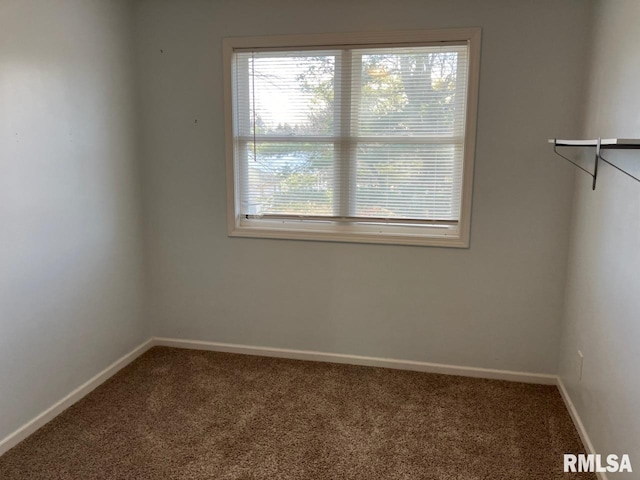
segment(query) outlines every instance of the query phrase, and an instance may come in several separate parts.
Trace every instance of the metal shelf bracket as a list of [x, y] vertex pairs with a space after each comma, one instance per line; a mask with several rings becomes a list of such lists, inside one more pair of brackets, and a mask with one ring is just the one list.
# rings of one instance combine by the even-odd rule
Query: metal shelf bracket
[[580, 169], [590, 175], [593, 179], [592, 187], [595, 191], [596, 182], [597, 178], [597, 170], [599, 154], [599, 140], [598, 143], [598, 147], [596, 153], [596, 159], [595, 168], [593, 173], [580, 165], [580, 164], [568, 157], [562, 154], [557, 150], [558, 146], [557, 139], [554, 139], [553, 147], [554, 149], [554, 153], [562, 158]]
[[[549, 140], [550, 143], [553, 143], [554, 153], [577, 167], [588, 174], [593, 178], [592, 185], [592, 189], [596, 190], [597, 179], [599, 168], [599, 164], [601, 161], [609, 165], [634, 180], [640, 183], [640, 179], [604, 158], [601, 153], [603, 149], [611, 148], [614, 149], [640, 149], [640, 144], [634, 143], [633, 144], [617, 143], [613, 144], [609, 143], [603, 145], [601, 137], [594, 142], [590, 140], [581, 145], [579, 141], [572, 144], [568, 144], [569, 141], [564, 141], [559, 144], [558, 139]], [[560, 153], [557, 149], [559, 146], [566, 147], [595, 147], [595, 159], [593, 172], [586, 169], [572, 159]]]

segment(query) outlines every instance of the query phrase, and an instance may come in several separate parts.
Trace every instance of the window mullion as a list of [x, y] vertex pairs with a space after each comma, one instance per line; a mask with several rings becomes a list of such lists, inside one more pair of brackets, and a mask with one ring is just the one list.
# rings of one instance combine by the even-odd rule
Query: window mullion
[[354, 179], [355, 173], [353, 154], [355, 147], [351, 140], [352, 114], [351, 110], [352, 100], [352, 73], [353, 69], [352, 51], [346, 49], [341, 51], [336, 72], [338, 83], [336, 91], [337, 97], [335, 102], [338, 114], [337, 123], [339, 128], [336, 152], [338, 165], [337, 174], [337, 199], [335, 213], [340, 216], [349, 216], [353, 214], [355, 202], [355, 183]]
[[351, 51], [351, 69], [349, 81], [350, 93], [349, 105], [350, 115], [350, 124], [348, 157], [349, 169], [348, 173], [349, 191], [349, 215], [356, 216], [357, 169], [356, 159], [358, 144], [355, 139], [359, 134], [360, 97], [361, 93], [362, 54]]

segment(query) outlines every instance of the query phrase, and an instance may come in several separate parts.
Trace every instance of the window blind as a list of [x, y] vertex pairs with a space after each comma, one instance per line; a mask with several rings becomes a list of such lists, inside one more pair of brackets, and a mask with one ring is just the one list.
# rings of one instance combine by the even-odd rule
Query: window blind
[[239, 173], [236, 179], [240, 203], [240, 215], [247, 218], [292, 218], [314, 221], [426, 224], [457, 224], [460, 214], [465, 116], [468, 76], [468, 46], [443, 44], [436, 46], [398, 46], [336, 47], [321, 49], [236, 51], [233, 58], [235, 162]]

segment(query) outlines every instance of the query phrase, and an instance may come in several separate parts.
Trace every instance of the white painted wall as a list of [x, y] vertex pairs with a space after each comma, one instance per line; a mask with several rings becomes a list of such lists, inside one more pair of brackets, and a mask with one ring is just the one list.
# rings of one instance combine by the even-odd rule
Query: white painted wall
[[0, 0], [0, 440], [149, 337], [150, 331], [141, 314], [141, 279], [139, 211], [136, 158], [131, 6], [123, 0]]
[[[149, 303], [155, 334], [160, 336], [374, 356], [543, 373], [556, 373], [572, 192], [573, 168], [558, 163], [545, 141], [559, 132], [572, 137], [579, 132], [591, 9], [591, 1], [423, 0], [324, 0], [268, 0], [142, 0], [137, 3], [138, 61], [142, 98], [142, 122], [145, 226], [149, 271]], [[221, 41], [225, 36], [457, 27], [482, 26], [483, 38], [476, 169], [474, 188], [471, 245], [469, 250], [230, 238], [226, 237], [225, 181]]]
[[[567, 281], [564, 327], [559, 371], [597, 452], [602, 453], [629, 453], [635, 470], [633, 474], [610, 475], [614, 478], [640, 478], [640, 304], [640, 185], [605, 164], [601, 166], [596, 192], [591, 191], [590, 177], [579, 173], [576, 178], [574, 213]], [[585, 137], [598, 137], [640, 138], [640, 23], [640, 3], [636, 0], [602, 0], [595, 12], [594, 46], [590, 73], [591, 83], [587, 98]], [[605, 159], [614, 160], [640, 177], [640, 151], [604, 153]], [[584, 356], [582, 380], [577, 379], [577, 350], [581, 350]]]

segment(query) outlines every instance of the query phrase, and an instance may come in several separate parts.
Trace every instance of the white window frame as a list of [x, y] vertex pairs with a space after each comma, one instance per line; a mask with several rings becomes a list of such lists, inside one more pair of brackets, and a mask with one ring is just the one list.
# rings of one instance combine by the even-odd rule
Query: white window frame
[[[228, 236], [243, 237], [391, 244], [469, 248], [470, 233], [478, 94], [481, 32], [479, 27], [471, 28], [361, 33], [294, 35], [247, 37], [228, 37], [223, 40], [223, 56], [227, 193], [227, 224]], [[468, 46], [468, 79], [466, 113], [464, 132], [460, 217], [457, 226], [422, 226], [418, 227], [378, 224], [323, 222], [281, 219], [275, 220], [242, 218], [239, 209], [238, 169], [235, 158], [235, 144], [233, 97], [233, 55], [235, 50], [270, 48], [322, 48], [375, 45], [436, 44], [441, 42], [465, 42]]]

